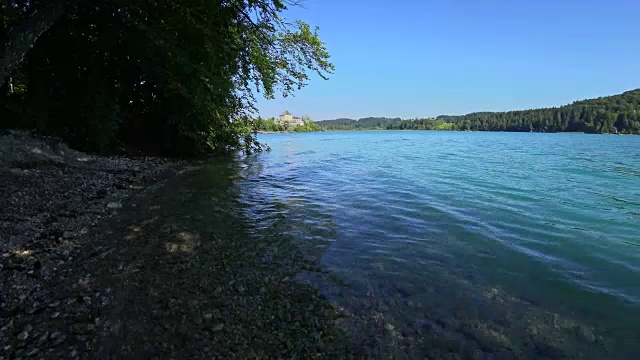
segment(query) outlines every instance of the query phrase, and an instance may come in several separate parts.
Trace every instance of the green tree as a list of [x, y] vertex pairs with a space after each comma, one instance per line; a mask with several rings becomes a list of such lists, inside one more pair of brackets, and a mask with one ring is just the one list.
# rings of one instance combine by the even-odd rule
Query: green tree
[[[306, 85], [312, 72], [325, 79], [333, 70], [328, 54], [315, 29], [300, 21], [292, 22], [282, 16], [289, 4], [281, 0], [186, 0], [177, 2], [168, 0], [101, 0], [57, 1], [64, 6], [61, 15], [48, 18], [44, 31], [34, 38], [23, 63], [5, 55], [21, 51], [7, 51], [14, 42], [5, 40], [2, 70], [10, 69], [12, 76], [27, 90], [19, 97], [2, 93], [0, 103], [17, 120], [7, 126], [34, 127], [59, 136], [84, 149], [102, 151], [117, 148], [130, 148], [168, 153], [189, 154], [206, 151], [224, 152], [240, 148], [251, 151], [259, 147], [251, 133], [255, 100], [258, 94], [271, 98], [278, 92], [286, 96]], [[25, 11], [12, 15], [16, 24], [31, 18], [44, 3], [23, 1]], [[13, 28], [5, 27], [2, 39], [11, 39]], [[3, 18], [10, 18], [8, 9], [3, 8]]]
[[469, 130], [490, 131], [563, 132], [611, 133], [617, 131], [623, 133], [640, 133], [640, 125], [637, 120], [640, 109], [640, 88], [622, 94], [594, 99], [579, 101], [561, 107], [507, 112], [491, 112], [473, 113], [461, 116], [451, 116], [445, 115], [432, 119], [420, 119], [408, 120], [381, 118], [345, 119], [328, 120], [317, 122], [321, 128], [331, 130], [374, 129], [400, 130], [405, 129]]

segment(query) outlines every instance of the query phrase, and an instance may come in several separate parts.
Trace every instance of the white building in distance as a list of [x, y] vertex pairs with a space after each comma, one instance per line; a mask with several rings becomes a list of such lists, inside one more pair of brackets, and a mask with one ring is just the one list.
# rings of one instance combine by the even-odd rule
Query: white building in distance
[[304, 125], [304, 120], [301, 119], [303, 118], [293, 116], [290, 112], [286, 111], [281, 114], [280, 113], [279, 119], [275, 123], [280, 124], [289, 127], [297, 126], [301, 126]]

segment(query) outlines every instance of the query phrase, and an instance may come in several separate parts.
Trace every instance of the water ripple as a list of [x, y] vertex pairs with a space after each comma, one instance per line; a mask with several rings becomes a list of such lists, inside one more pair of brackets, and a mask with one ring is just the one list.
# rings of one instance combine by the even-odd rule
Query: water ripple
[[526, 304], [573, 316], [611, 331], [635, 326], [628, 311], [640, 316], [640, 233], [638, 229], [640, 207], [640, 137], [621, 137], [566, 134], [522, 134], [423, 132], [366, 132], [362, 133], [300, 134], [293, 136], [259, 135], [273, 150], [255, 159], [256, 174], [247, 185], [253, 215], [267, 227], [277, 225], [279, 231], [293, 235], [302, 242], [317, 242], [324, 239], [322, 260], [330, 268], [367, 290], [352, 296], [366, 298], [379, 289], [379, 296], [411, 296], [413, 302], [429, 304], [436, 312], [449, 306], [431, 298], [438, 293], [461, 299], [447, 284], [459, 284], [469, 298], [484, 298], [495, 289], [503, 289], [513, 301], [492, 294], [489, 298], [520, 307]]

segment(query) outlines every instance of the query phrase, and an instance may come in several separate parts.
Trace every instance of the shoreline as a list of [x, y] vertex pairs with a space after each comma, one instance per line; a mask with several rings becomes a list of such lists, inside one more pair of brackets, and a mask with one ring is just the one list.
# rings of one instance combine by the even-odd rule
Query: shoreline
[[522, 133], [545, 134], [573, 134], [596, 135], [640, 135], [640, 134], [628, 133], [597, 133], [575, 132], [545, 132], [513, 131], [495, 131], [475, 130], [471, 131], [461, 130], [448, 130], [426, 129], [329, 129], [323, 128], [323, 131], [319, 132], [354, 132], [375, 131], [384, 132], [382, 131], [423, 132], [469, 132], [492, 133]]
[[298, 282], [295, 276], [309, 265], [294, 245], [283, 238], [279, 257], [265, 262], [264, 258], [273, 244], [252, 238], [247, 231], [251, 224], [211, 199], [234, 200], [218, 193], [219, 188], [229, 188], [236, 170], [226, 161], [191, 162], [152, 158], [103, 157], [76, 152], [55, 139], [35, 138], [20, 131], [0, 136], [0, 210], [0, 274], [0, 359], [35, 357], [52, 358], [144, 358], [157, 356], [179, 358], [189, 355], [198, 358], [247, 358], [260, 353], [272, 359], [287, 354], [298, 354], [304, 358], [359, 358], [344, 331], [353, 323], [311, 285]]
[[303, 133], [320, 132], [324, 132], [322, 131], [257, 131], [254, 133], [259, 134], [290, 134]]
[[[552, 358], [565, 351], [542, 337], [519, 341], [518, 328], [494, 326], [489, 333], [482, 317], [467, 319], [454, 317], [436, 303], [427, 306], [417, 322], [389, 309], [414, 309], [414, 300], [398, 292], [392, 299], [374, 285], [366, 297], [350, 292], [319, 265], [289, 236], [257, 234], [254, 221], [235, 200], [246, 188], [237, 185], [243, 178], [234, 160], [214, 159], [201, 163], [153, 158], [102, 157], [80, 153], [52, 140], [35, 139], [19, 132], [0, 137], [0, 209], [11, 209], [0, 213], [0, 271], [3, 275], [0, 284], [0, 359], [37, 356], [44, 358], [145, 358], [149, 357], [246, 358], [259, 354], [264, 358], [280, 358], [294, 353], [304, 358], [389, 358], [416, 350], [437, 358], [447, 355], [449, 347], [463, 344], [469, 349], [485, 349], [498, 357], [506, 357], [544, 345]], [[505, 315], [515, 314], [542, 334], [553, 334], [553, 338], [585, 339], [590, 347], [602, 340], [596, 330], [542, 309], [522, 307], [528, 305], [493, 287], [482, 291], [491, 295], [483, 306], [510, 305]], [[300, 273], [315, 276], [343, 297], [341, 303], [322, 295], [323, 287], [299, 279]], [[449, 278], [447, 288], [454, 288], [455, 278]], [[478, 308], [479, 303], [469, 303], [468, 308]]]
[[86, 357], [95, 344], [103, 306], [107, 306], [109, 296], [102, 291], [87, 291], [90, 274], [86, 272], [84, 260], [88, 257], [104, 256], [104, 249], [92, 246], [91, 236], [101, 224], [117, 215], [132, 196], [162, 185], [168, 179], [194, 167], [195, 163], [161, 158], [133, 158], [122, 156], [95, 156], [75, 151], [53, 138], [33, 137], [23, 132], [13, 131], [0, 136], [0, 274], [0, 339], [3, 354], [11, 358], [42, 356], [49, 358], [73, 358]]

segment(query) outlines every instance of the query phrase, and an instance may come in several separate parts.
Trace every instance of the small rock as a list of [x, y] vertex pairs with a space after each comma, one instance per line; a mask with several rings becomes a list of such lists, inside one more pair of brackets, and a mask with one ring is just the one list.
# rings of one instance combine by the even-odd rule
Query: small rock
[[596, 341], [596, 337], [594, 333], [588, 328], [583, 326], [579, 326], [578, 330], [578, 334], [585, 340], [592, 343]]
[[39, 351], [39, 349], [37, 348], [32, 349], [29, 353], [25, 354], [28, 356], [32, 356], [38, 353]]
[[225, 325], [221, 323], [216, 325], [212, 328], [213, 333], [214, 332], [218, 332], [223, 330], [224, 326]]
[[10, 349], [11, 351], [12, 345], [7, 345], [3, 347], [4, 351], [8, 352]]
[[22, 341], [26, 340], [29, 336], [28, 332], [24, 331], [23, 331], [19, 334], [18, 334], [17, 338]]
[[107, 204], [107, 208], [110, 209], [118, 209], [122, 208], [122, 204], [118, 202], [111, 202]]
[[213, 314], [209, 313], [207, 314], [205, 314], [204, 317], [205, 320], [211, 320], [213, 316]]
[[38, 302], [34, 302], [31, 308], [30, 308], [25, 312], [28, 314], [32, 314], [39, 310], [40, 306], [40, 303]]
[[41, 345], [45, 344], [49, 337], [50, 333], [47, 331], [38, 339], [37, 344], [39, 346], [43, 346]]
[[59, 345], [65, 341], [66, 340], [66, 336], [63, 334], [59, 332], [54, 332], [50, 337], [52, 341], [53, 339], [53, 345], [55, 346]]
[[52, 308], [55, 307], [56, 307], [60, 305], [60, 301], [58, 300], [51, 302], [48, 306]]
[[60, 312], [54, 312], [51, 316], [52, 319], [58, 318], [60, 316]]

